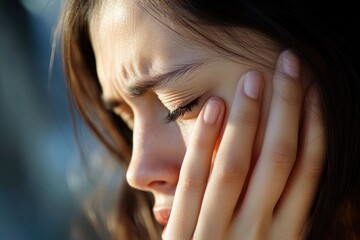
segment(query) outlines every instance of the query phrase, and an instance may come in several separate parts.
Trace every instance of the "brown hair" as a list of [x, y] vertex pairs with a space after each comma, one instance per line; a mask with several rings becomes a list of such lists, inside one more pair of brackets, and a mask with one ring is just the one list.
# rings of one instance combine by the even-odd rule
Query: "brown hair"
[[[99, 139], [105, 144], [112, 154], [116, 156], [119, 161], [125, 169], [129, 162], [131, 151], [132, 135], [126, 124], [119, 118], [105, 109], [101, 100], [101, 89], [97, 77], [95, 65], [95, 60], [89, 38], [89, 18], [96, 4], [101, 4], [97, 1], [85, 1], [67, 1], [63, 8], [58, 27], [58, 34], [61, 34], [63, 63], [64, 68], [67, 78], [68, 98], [74, 103], [84, 120]], [[112, 230], [114, 239], [155, 239], [159, 236], [160, 230], [160, 226], [155, 224], [150, 207], [153, 201], [151, 194], [138, 191], [129, 187], [124, 180], [119, 200], [118, 217], [118, 229]]]
[[[309, 221], [308, 239], [360, 239], [360, 180], [359, 176], [360, 170], [360, 113], [359, 108], [360, 98], [359, 61], [357, 60], [359, 52], [359, 22], [351, 10], [327, 3], [326, 11], [321, 7], [296, 1], [265, 2], [256, 0], [227, 0], [221, 1], [181, 0], [164, 1], [146, 0], [135, 2], [155, 17], [161, 16], [178, 23], [196, 36], [205, 44], [232, 58], [241, 58], [246, 60], [257, 52], [249, 48], [249, 56], [239, 55], [224, 43], [224, 38], [218, 40], [201, 29], [210, 28], [220, 29], [228, 41], [238, 41], [233, 30], [239, 27], [255, 30], [277, 43], [280, 48], [290, 48], [296, 51], [304, 61], [308, 63], [315, 74], [323, 102], [327, 144], [326, 163], [323, 171], [319, 189]], [[89, 36], [89, 21], [95, 7], [103, 1], [80, 0], [66, 2], [60, 20], [64, 69], [68, 81], [69, 97], [73, 99], [81, 115], [94, 132], [127, 169], [132, 147], [132, 132], [122, 120], [104, 108], [101, 102], [101, 88], [97, 78], [94, 55]], [[154, 221], [150, 208], [153, 202], [151, 195], [132, 189], [125, 183], [119, 203], [119, 233], [126, 239], [155, 239], [159, 237], [160, 228]], [[342, 4], [356, 9], [350, 2]], [[337, 18], [340, 12], [344, 13], [343, 18]]]

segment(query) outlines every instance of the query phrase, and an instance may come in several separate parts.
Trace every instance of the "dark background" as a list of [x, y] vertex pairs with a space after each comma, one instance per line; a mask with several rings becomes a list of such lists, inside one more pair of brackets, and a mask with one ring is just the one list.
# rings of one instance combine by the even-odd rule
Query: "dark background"
[[[87, 220], [82, 214], [79, 194], [76, 190], [86, 184], [85, 178], [80, 171], [81, 167], [79, 153], [74, 136], [64, 83], [59, 52], [56, 54], [52, 72], [49, 77], [50, 58], [54, 27], [61, 4], [61, 0], [0, 0], [0, 240], [15, 240], [32, 239], [37, 240], [96, 239], [96, 234], [89, 228]], [[84, 130], [82, 134], [92, 141]], [[81, 224], [83, 232], [78, 231]]]

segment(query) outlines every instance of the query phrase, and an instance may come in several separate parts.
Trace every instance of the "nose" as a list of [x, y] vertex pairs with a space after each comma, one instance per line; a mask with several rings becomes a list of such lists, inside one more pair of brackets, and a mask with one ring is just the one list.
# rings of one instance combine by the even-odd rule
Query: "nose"
[[126, 177], [129, 185], [140, 190], [146, 191], [168, 193], [174, 192], [177, 184], [180, 169], [185, 150], [185, 145], [179, 127], [176, 123], [168, 123], [158, 117], [143, 113], [141, 117], [135, 118], [133, 136], [133, 148], [131, 160], [127, 172]]

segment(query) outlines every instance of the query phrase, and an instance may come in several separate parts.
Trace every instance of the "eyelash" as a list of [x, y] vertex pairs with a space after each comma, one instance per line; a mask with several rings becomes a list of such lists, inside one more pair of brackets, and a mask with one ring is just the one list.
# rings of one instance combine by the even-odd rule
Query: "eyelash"
[[194, 107], [198, 106], [200, 102], [200, 97], [199, 97], [194, 100], [186, 105], [178, 108], [174, 110], [170, 111], [169, 112], [166, 118], [167, 123], [168, 122], [170, 122], [174, 121], [183, 116], [187, 113], [192, 111]]

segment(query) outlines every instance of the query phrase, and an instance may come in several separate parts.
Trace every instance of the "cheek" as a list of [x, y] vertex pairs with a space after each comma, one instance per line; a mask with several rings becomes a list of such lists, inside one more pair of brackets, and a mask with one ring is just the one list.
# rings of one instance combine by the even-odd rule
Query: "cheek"
[[177, 123], [179, 127], [181, 135], [185, 144], [186, 148], [188, 147], [191, 137], [193, 131], [195, 126], [196, 119], [190, 119], [188, 120], [180, 121]]
[[[262, 148], [264, 138], [269, 114], [272, 95], [272, 72], [263, 72], [264, 76], [264, 88], [262, 98], [261, 109], [261, 113], [257, 132], [254, 143], [253, 152], [253, 157], [257, 159], [259, 155]], [[213, 96], [217, 96], [222, 98], [226, 105], [226, 113], [222, 130], [222, 134], [225, 128], [228, 117], [231, 110], [232, 103], [235, 92], [236, 87], [239, 82], [240, 77], [234, 77], [235, 81], [227, 81], [227, 84], [224, 84], [217, 88], [212, 94]], [[242, 84], [242, 82], [239, 83]]]

